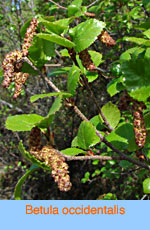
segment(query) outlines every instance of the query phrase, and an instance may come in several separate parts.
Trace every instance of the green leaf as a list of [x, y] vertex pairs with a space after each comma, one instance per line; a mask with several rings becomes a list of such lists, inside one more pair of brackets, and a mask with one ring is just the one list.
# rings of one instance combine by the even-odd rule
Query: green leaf
[[44, 162], [40, 161], [34, 156], [31, 154], [29, 153], [31, 152], [26, 151], [26, 150], [21, 140], [19, 143], [19, 144], [18, 148], [22, 155], [30, 162], [38, 167], [42, 168], [46, 170], [51, 170], [49, 166], [47, 166]]
[[102, 59], [102, 54], [98, 52], [90, 50], [88, 52], [90, 55], [92, 60], [96, 67], [100, 65], [100, 64], [104, 62]]
[[144, 32], [143, 33], [149, 40], [150, 38], [150, 29], [149, 29]]
[[111, 97], [120, 92], [120, 88], [118, 87], [122, 82], [122, 78], [121, 77], [119, 78], [114, 79], [107, 84], [107, 91], [110, 95]]
[[79, 147], [83, 148], [84, 149], [89, 149], [90, 146], [97, 144], [100, 140], [96, 134], [96, 130], [90, 122], [83, 121], [80, 126], [79, 129], [77, 137], [78, 137], [78, 143]]
[[136, 143], [135, 140], [135, 136], [133, 136], [129, 141], [128, 147], [128, 151], [133, 152], [139, 149], [139, 148]]
[[40, 128], [48, 128], [53, 121], [54, 117], [54, 114], [50, 115], [48, 115], [41, 120], [41, 121], [37, 123], [37, 126]]
[[149, 19], [145, 22], [139, 25], [135, 26], [135, 29], [142, 30], [146, 30], [150, 28], [150, 19], [148, 18]]
[[77, 148], [68, 148], [60, 151], [62, 152], [62, 153], [66, 155], [70, 155], [73, 156], [77, 155], [81, 153], [85, 153], [87, 152]]
[[150, 129], [150, 112], [145, 115], [144, 116], [145, 125], [146, 129]]
[[48, 115], [49, 116], [54, 114], [58, 111], [59, 111], [62, 105], [62, 96], [58, 96], [55, 100], [53, 104], [52, 103], [52, 107], [51, 107], [49, 112]]
[[66, 57], [70, 57], [70, 56], [67, 49], [63, 49], [59, 51], [61, 55], [61, 56]]
[[64, 68], [59, 68], [52, 70], [49, 74], [48, 72], [48, 77], [57, 76], [61, 75], [65, 75], [68, 74], [69, 71], [71, 67], [62, 67]]
[[67, 88], [68, 92], [72, 94], [73, 95], [75, 95], [75, 91], [77, 87], [78, 82], [80, 75], [80, 69], [76, 66], [72, 66], [72, 67], [69, 72], [67, 83]]
[[122, 61], [127, 61], [131, 59], [131, 54], [132, 54], [139, 49], [141, 48], [139, 47], [134, 47], [132, 48], [131, 48], [127, 50], [121, 54], [120, 59]]
[[113, 104], [110, 102], [109, 102], [102, 107], [102, 112], [103, 112], [105, 117], [111, 126], [114, 128], [117, 126], [120, 120], [120, 112], [117, 106]]
[[38, 21], [42, 23], [45, 27], [45, 30], [46, 28], [47, 32], [51, 32], [59, 35], [64, 32], [65, 29], [67, 29], [67, 26], [62, 25], [59, 23], [54, 22], [50, 22], [42, 18], [39, 18]]
[[26, 31], [29, 26], [32, 19], [33, 18], [29, 18], [21, 28], [20, 34], [21, 32], [21, 37], [24, 38], [25, 36]]
[[73, 96], [72, 95], [72, 94], [65, 92], [55, 92], [55, 93], [41, 94], [35, 95], [30, 97], [30, 101], [33, 102], [37, 101], [39, 99], [46, 98], [44, 97], [58, 96], [63, 96], [65, 98]]
[[28, 171], [20, 178], [15, 188], [14, 196], [15, 200], [21, 200], [22, 187], [24, 183], [30, 174], [31, 174], [38, 169], [38, 167], [33, 165], [32, 165]]
[[131, 59], [131, 60], [123, 62], [121, 66], [122, 71], [123, 75], [123, 83], [124, 85], [128, 91], [131, 97], [140, 101], [145, 101], [150, 95], [150, 73], [149, 69], [150, 63], [150, 59], [145, 57], [142, 55], [139, 56]]
[[94, 116], [94, 117], [90, 119], [90, 122], [97, 128], [95, 129], [102, 130], [104, 128], [105, 128], [103, 124], [103, 121], [100, 115], [98, 115]]
[[48, 40], [49, 41], [65, 47], [71, 48], [75, 46], [75, 44], [67, 39], [60, 36], [56, 34], [48, 34], [44, 33], [40, 33], [35, 36], [37, 36], [45, 40]]
[[70, 35], [75, 45], [75, 48], [76, 52], [80, 52], [85, 49], [89, 47], [97, 38], [97, 36], [101, 33], [105, 26], [105, 23], [101, 21], [99, 21], [95, 19], [90, 19], [86, 21], [81, 23], [72, 29], [70, 29]]
[[77, 136], [72, 140], [71, 147], [78, 147], [78, 137]]
[[108, 141], [117, 148], [121, 150], [123, 150], [128, 148], [128, 145], [130, 141], [134, 136], [134, 134], [133, 125], [132, 125], [129, 123], [121, 123], [118, 127], [107, 136], [106, 137], [107, 141]]
[[[38, 72], [33, 69], [28, 63], [24, 62], [22, 67], [21, 70], [22, 72], [31, 74], [36, 76], [37, 74], [38, 76]], [[31, 59], [31, 61], [32, 61], [32, 60]], [[34, 62], [34, 64], [35, 64], [35, 63]]]
[[144, 180], [143, 183], [143, 192], [147, 194], [150, 194], [150, 178], [148, 178]]
[[86, 70], [86, 78], [87, 78], [89, 83], [94, 81], [99, 77], [98, 73], [92, 71], [92, 72]]
[[108, 194], [105, 194], [104, 198], [101, 200], [117, 200], [117, 199], [116, 195], [111, 193], [106, 193]]
[[32, 45], [29, 49], [29, 57], [32, 61], [33, 63], [34, 61], [34, 65], [38, 66], [39, 68], [43, 67], [44, 64], [51, 60], [51, 58], [55, 56], [55, 50], [54, 43], [51, 42], [43, 39], [36, 36], [35, 36], [33, 40], [33, 44]]
[[142, 0], [143, 4], [146, 8], [150, 8], [150, 1], [148, 0]]
[[68, 27], [71, 22], [75, 20], [73, 19], [77, 18], [74, 16], [73, 17], [61, 19], [56, 21], [55, 22], [56, 25], [60, 25], [66, 27]]
[[43, 119], [43, 117], [39, 115], [35, 114], [22, 114], [24, 115], [19, 115], [11, 116], [7, 118], [6, 123], [5, 125], [7, 129], [14, 131], [29, 131], [35, 126], [36, 126], [37, 123]]
[[123, 40], [126, 41], [135, 43], [139, 45], [141, 45], [150, 46], [150, 41], [142, 38], [132, 37], [124, 37]]
[[82, 0], [76, 0], [72, 2], [68, 7], [68, 17], [73, 16], [75, 16], [78, 11], [80, 11], [80, 8], [82, 4]]
[[125, 160], [121, 160], [123, 161], [120, 161], [119, 165], [121, 166], [119, 167], [125, 168], [129, 167], [133, 164]]

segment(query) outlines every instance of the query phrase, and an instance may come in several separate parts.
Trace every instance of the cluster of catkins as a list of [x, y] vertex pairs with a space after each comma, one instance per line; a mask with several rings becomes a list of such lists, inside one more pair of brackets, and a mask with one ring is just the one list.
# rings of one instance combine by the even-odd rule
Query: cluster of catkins
[[28, 73], [23, 73], [21, 72], [22, 64], [23, 64], [21, 61], [22, 58], [28, 55], [28, 50], [29, 48], [32, 44], [33, 36], [34, 36], [36, 32], [36, 28], [38, 24], [37, 19], [32, 19], [32, 20], [29, 27], [26, 32], [24, 42], [22, 46], [22, 51], [14, 50], [16, 51], [11, 52], [6, 55], [4, 60], [2, 64], [4, 75], [3, 73], [4, 78], [3, 85], [4, 87], [8, 88], [11, 82], [15, 81], [15, 92], [13, 98], [17, 98], [20, 94], [21, 93], [22, 85], [25, 84], [26, 81], [29, 75]]
[[[82, 62], [82, 64], [87, 70], [91, 71], [95, 71], [96, 69], [96, 67], [91, 58], [90, 54], [88, 53], [88, 49], [86, 49], [84, 50], [79, 53], [79, 57]], [[98, 40], [105, 44], [107, 46], [114, 46], [116, 43], [114, 39], [109, 35], [107, 31], [102, 31], [100, 35], [98, 36]], [[76, 63], [76, 53], [74, 49], [72, 48], [68, 48], [68, 51], [73, 61]], [[71, 41], [71, 40], [70, 36], [68, 39]]]
[[38, 160], [45, 162], [51, 169], [52, 171], [52, 175], [55, 181], [58, 185], [58, 187], [60, 190], [61, 191], [68, 191], [70, 190], [72, 185], [70, 181], [69, 171], [68, 170], [68, 166], [66, 162], [65, 163], [65, 158], [58, 153], [53, 147], [49, 145], [42, 147], [41, 144], [41, 132], [39, 128], [38, 127], [34, 127], [31, 131], [29, 138], [29, 141], [30, 153], [35, 156]]

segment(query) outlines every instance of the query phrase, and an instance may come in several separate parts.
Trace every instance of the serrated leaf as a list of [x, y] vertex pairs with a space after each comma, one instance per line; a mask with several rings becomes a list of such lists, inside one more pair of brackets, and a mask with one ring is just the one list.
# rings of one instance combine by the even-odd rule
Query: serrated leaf
[[65, 98], [73, 96], [72, 95], [72, 94], [65, 92], [53, 92], [55, 93], [41, 94], [35, 95], [30, 97], [30, 101], [33, 102], [38, 101], [36, 100], [41, 99], [46, 97], [57, 96], [63, 96]]
[[92, 60], [96, 67], [100, 65], [100, 64], [104, 62], [102, 59], [102, 54], [98, 52], [90, 50], [88, 52], [90, 55]]
[[37, 36], [45, 40], [48, 40], [49, 41], [65, 47], [71, 48], [75, 46], [75, 44], [67, 39], [60, 36], [56, 34], [50, 34], [40, 33], [35, 36]]
[[82, 0], [76, 0], [72, 2], [68, 7], [68, 17], [73, 16], [75, 16], [77, 12], [78, 13], [80, 10], [80, 8], [82, 4]]
[[139, 49], [139, 47], [134, 47], [132, 48], [131, 48], [127, 50], [121, 54], [120, 59], [122, 61], [127, 61], [131, 59], [131, 53], [132, 55], [135, 51]]
[[139, 45], [141, 45], [150, 46], [150, 41], [146, 39], [134, 37], [124, 37], [123, 40], [126, 41], [135, 43]]
[[113, 131], [108, 135], [106, 137], [107, 141], [108, 141], [117, 148], [121, 150], [129, 148], [128, 147], [128, 145], [130, 141], [134, 136], [134, 134], [133, 125], [132, 125], [129, 123], [123, 123], [121, 124]]
[[113, 79], [112, 81], [107, 84], [107, 91], [110, 95], [111, 97], [120, 92], [120, 90], [118, 86], [122, 83], [122, 78], [121, 77], [119, 78]]
[[43, 119], [43, 117], [39, 115], [35, 114], [25, 114], [21, 115], [17, 115], [8, 117], [5, 124], [6, 128], [13, 131], [29, 131], [39, 122]]
[[58, 68], [54, 69], [49, 73], [48, 72], [48, 77], [56, 76], [63, 75], [69, 74], [68, 73], [71, 67], [66, 67], [62, 68]]
[[97, 130], [103, 130], [101, 129], [105, 128], [103, 124], [103, 122], [102, 118], [98, 115], [94, 116], [94, 117], [90, 119], [90, 122], [95, 126]]
[[78, 137], [77, 136], [72, 140], [71, 147], [78, 147]]
[[86, 151], [76, 148], [68, 148], [60, 151], [62, 152], [62, 153], [66, 155], [69, 155], [74, 156], [82, 153], [86, 153]]
[[118, 124], [120, 120], [120, 112], [117, 106], [113, 104], [111, 103], [113, 102], [109, 102], [102, 107], [102, 112], [103, 112], [105, 117], [111, 126], [111, 127], [115, 128]]
[[59, 112], [60, 107], [61, 109], [62, 103], [62, 96], [58, 96], [55, 100], [51, 107], [49, 112], [48, 115], [49, 116], [56, 113], [58, 110]]
[[29, 26], [32, 19], [33, 18], [29, 18], [24, 24], [21, 28], [20, 33], [22, 38], [26, 37], [25, 36], [26, 31]]
[[148, 178], [144, 180], [143, 183], [143, 192], [147, 194], [150, 194], [150, 178]]
[[72, 67], [69, 72], [67, 83], [67, 88], [68, 92], [72, 94], [73, 95], [75, 95], [75, 91], [77, 87], [78, 82], [80, 75], [80, 69], [76, 66], [72, 66]]
[[54, 114], [50, 114], [52, 115], [48, 115], [41, 120], [41, 121], [36, 124], [37, 127], [42, 128], [48, 128], [53, 121], [54, 117]]
[[75, 48], [76, 52], [80, 52], [85, 49], [89, 47], [97, 38], [97, 36], [101, 33], [105, 26], [105, 23], [101, 21], [99, 21], [95, 19], [90, 19], [86, 21], [81, 23], [72, 29], [70, 31], [70, 35], [75, 45]]
[[21, 140], [19, 143], [19, 144], [18, 148], [22, 155], [29, 161], [33, 164], [37, 166], [38, 167], [42, 168], [46, 170], [51, 170], [50, 167], [47, 166], [44, 162], [40, 161], [34, 156], [31, 154], [29, 153], [31, 152], [26, 151], [26, 150]]
[[99, 77], [98, 73], [91, 71], [93, 72], [87, 71], [86, 72], [86, 78], [87, 78], [89, 83], [94, 81]]
[[123, 83], [126, 88], [126, 90], [128, 90], [130, 96], [140, 101], [145, 101], [150, 95], [150, 73], [149, 69], [150, 63], [150, 59], [145, 57], [142, 55], [131, 59], [131, 60], [123, 62], [121, 66], [122, 71], [123, 75]]
[[78, 146], [84, 149], [89, 149], [90, 146], [97, 144], [100, 140], [96, 134], [96, 130], [90, 122], [83, 121], [80, 126], [79, 129], [77, 137], [78, 137]]
[[59, 23], [54, 22], [50, 22], [42, 18], [39, 18], [38, 21], [44, 25], [46, 30], [48, 31], [46, 32], [50, 32], [55, 33], [59, 35], [64, 32], [65, 29], [67, 29], [67, 26], [62, 25]]
[[51, 58], [55, 56], [55, 50], [54, 43], [51, 42], [43, 39], [36, 36], [35, 36], [32, 43], [33, 43], [31, 47], [29, 49], [29, 58], [31, 59], [34, 64], [35, 65], [40, 68], [46, 63], [50, 60], [51, 60]]
[[15, 187], [14, 196], [15, 200], [21, 200], [22, 187], [24, 183], [28, 177], [30, 175], [39, 168], [36, 166], [31, 166], [29, 170], [20, 178]]
[[62, 19], [55, 21], [56, 26], [57, 25], [59, 25], [63, 26], [68, 27], [71, 22], [75, 20], [74, 19], [77, 17], [73, 16], [71, 17]]

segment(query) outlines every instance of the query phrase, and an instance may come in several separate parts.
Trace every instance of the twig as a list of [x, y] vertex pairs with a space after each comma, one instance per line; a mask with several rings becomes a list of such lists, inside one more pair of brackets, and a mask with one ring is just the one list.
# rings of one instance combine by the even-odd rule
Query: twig
[[99, 0], [95, 0], [94, 2], [87, 6], [87, 9], [91, 7], [96, 4]]
[[109, 131], [113, 131], [115, 129], [112, 127], [111, 126], [107, 120], [98, 103], [94, 95], [93, 91], [92, 91], [87, 79], [85, 76], [81, 75], [82, 80], [83, 80], [86, 87], [91, 96], [91, 97], [93, 100], [93, 101], [97, 107], [98, 110], [100, 115], [101, 115], [102, 118]]
[[[8, 106], [10, 109], [13, 109], [14, 105], [11, 104], [5, 101], [0, 99], [0, 103], [1, 103]], [[19, 112], [23, 112], [23, 110], [17, 107], [14, 108]]]
[[122, 157], [110, 156], [102, 156], [98, 155], [92, 156], [74, 156], [66, 155], [57, 150], [57, 153], [62, 156], [66, 158], [65, 159], [68, 161], [77, 160], [82, 160], [80, 161], [85, 160], [98, 160], [102, 161], [111, 160], [120, 160], [124, 159]]
[[[130, 162], [137, 165], [142, 167], [146, 169], [150, 169], [150, 166], [144, 163], [145, 162], [138, 161], [125, 155], [125, 154], [116, 148], [109, 142], [106, 140], [104, 136], [100, 133], [98, 132], [100, 131], [96, 130], [96, 134], [100, 139], [103, 142], [111, 149], [115, 152], [119, 154], [121, 158]], [[31, 64], [31, 67], [39, 73], [47, 82], [56, 92], [61, 92], [53, 83], [38, 70], [27, 57], [22, 60], [26, 61], [30, 66]], [[89, 121], [84, 115], [77, 107], [77, 106], [73, 105], [75, 106], [71, 106], [75, 109], [74, 110], [81, 119], [86, 121], [89, 122]], [[96, 156], [93, 156], [89, 159], [93, 159], [91, 158]], [[64, 157], [67, 156], [63, 154]], [[73, 156], [68, 156], [71, 157]]]
[[67, 8], [60, 5], [52, 0], [48, 0], [51, 2], [56, 5], [60, 8], [66, 10], [67, 10]]

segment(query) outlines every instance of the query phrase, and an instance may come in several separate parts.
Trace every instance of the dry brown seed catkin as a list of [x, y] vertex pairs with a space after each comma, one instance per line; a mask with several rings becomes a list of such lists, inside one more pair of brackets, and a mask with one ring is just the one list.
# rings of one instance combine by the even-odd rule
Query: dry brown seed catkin
[[25, 36], [24, 42], [22, 46], [22, 52], [23, 56], [27, 56], [28, 54], [28, 50], [32, 44], [33, 38], [36, 33], [36, 31], [38, 23], [37, 19], [33, 18], [30, 23], [30, 25], [27, 30]]
[[139, 102], [135, 100], [134, 99], [133, 108], [133, 121], [134, 119], [133, 123], [135, 136], [136, 145], [137, 143], [138, 147], [144, 147], [146, 139], [147, 132], [146, 131], [144, 119], [143, 114], [143, 110], [145, 107], [144, 103], [143, 102]]
[[112, 46], [116, 45], [116, 41], [109, 35], [107, 31], [102, 31], [100, 35], [98, 36], [98, 40], [105, 44], [107, 46]]
[[86, 69], [90, 71], [94, 71], [96, 68], [92, 60], [91, 61], [91, 57], [90, 54], [89, 54], [87, 49], [84, 50], [79, 53], [79, 58], [81, 59], [82, 63], [82, 64]]

